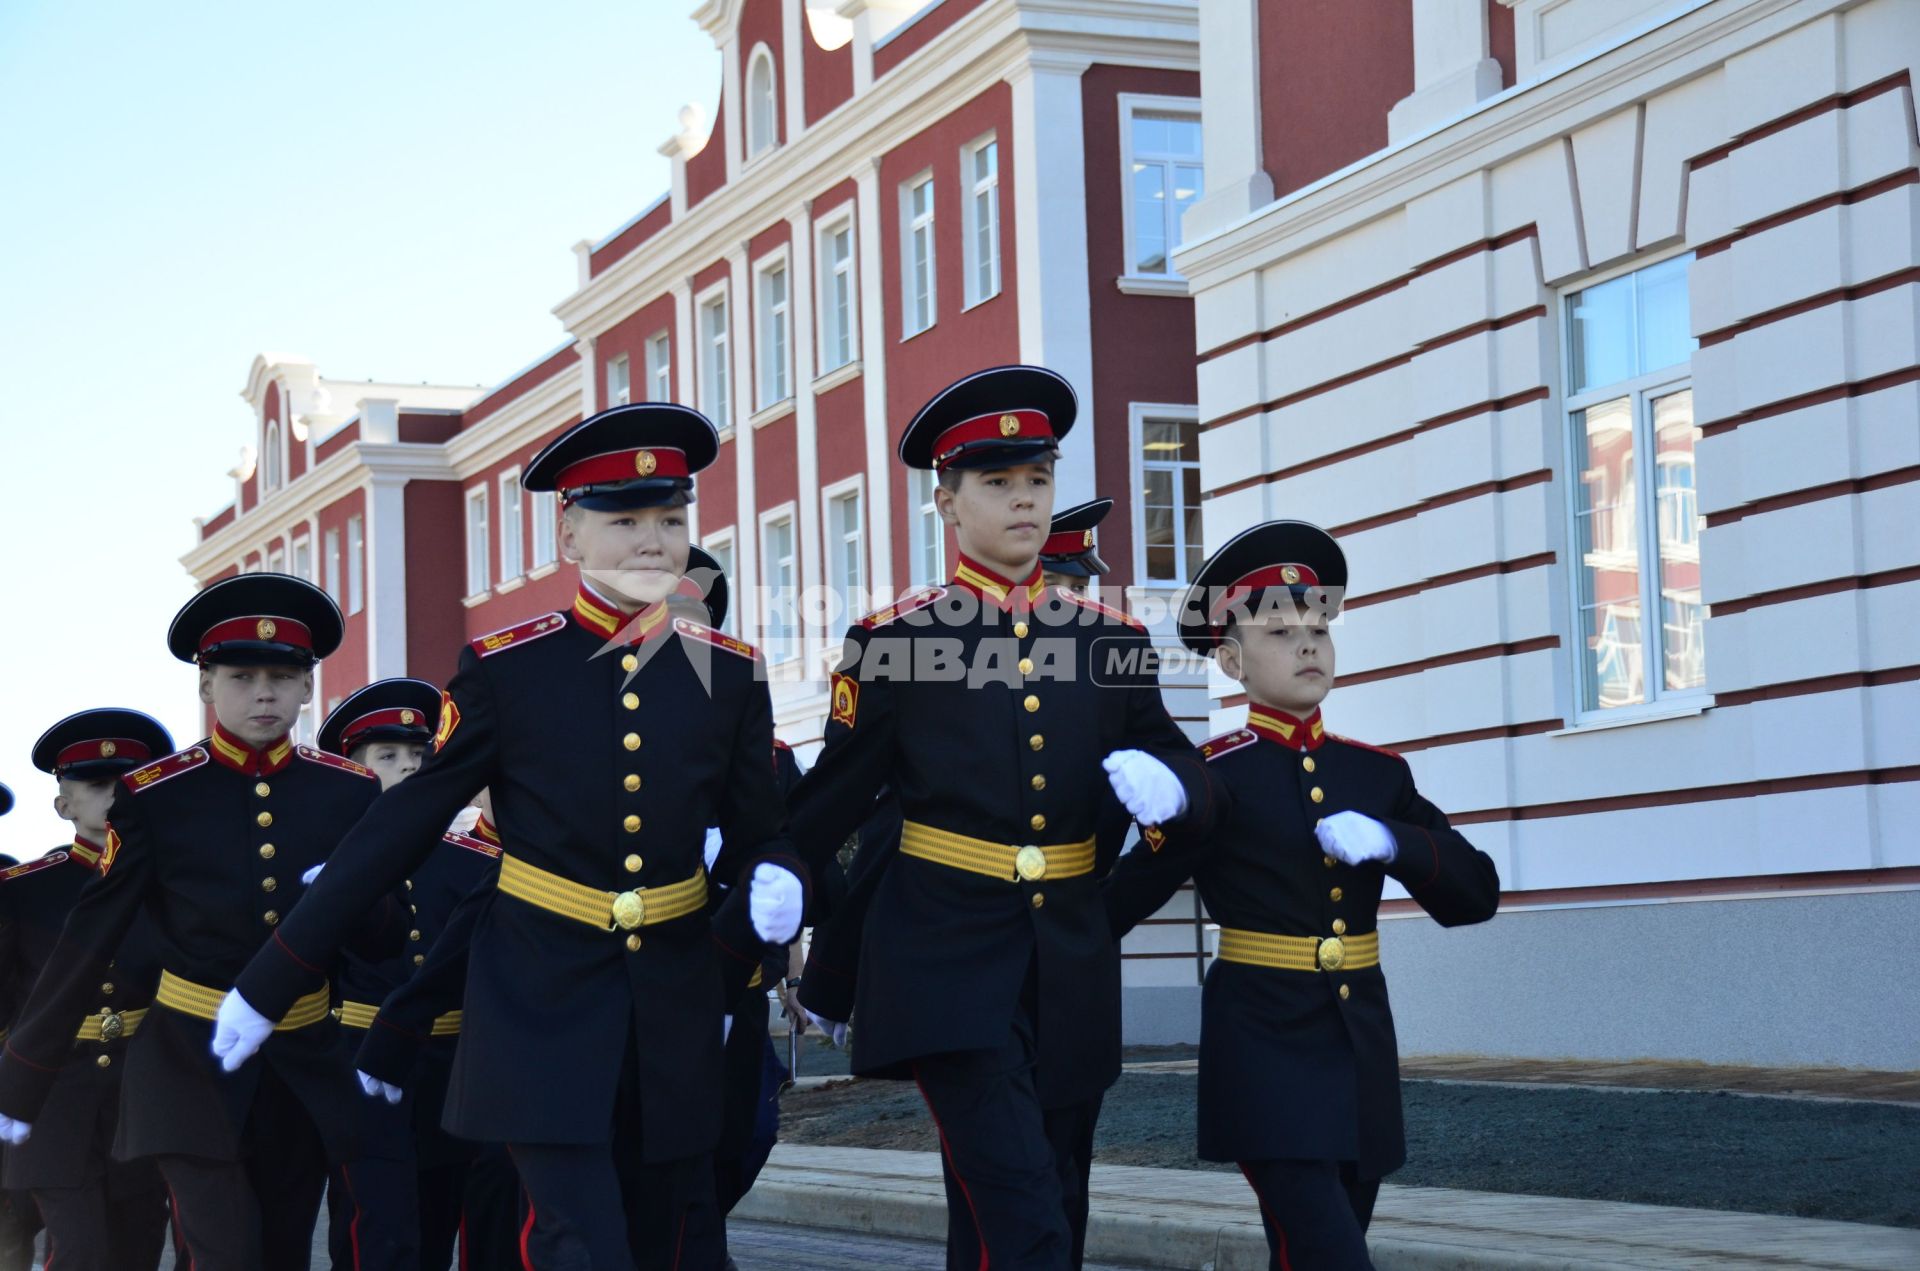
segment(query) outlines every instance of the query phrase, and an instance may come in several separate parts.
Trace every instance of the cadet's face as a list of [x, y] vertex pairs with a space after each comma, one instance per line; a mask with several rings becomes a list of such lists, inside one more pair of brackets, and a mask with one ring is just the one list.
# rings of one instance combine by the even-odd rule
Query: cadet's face
[[200, 699], [211, 706], [218, 723], [237, 739], [254, 748], [273, 744], [290, 732], [301, 708], [311, 699], [313, 682], [311, 670], [285, 665], [249, 666], [218, 665], [203, 669], [200, 682]]
[[1218, 650], [1221, 667], [1228, 675], [1242, 683], [1252, 701], [1305, 717], [1319, 706], [1333, 686], [1335, 671], [1334, 643], [1331, 632], [1317, 617], [1301, 623], [1273, 615], [1255, 617], [1233, 624], [1232, 633]]
[[1009, 578], [1021, 579], [1031, 572], [1048, 531], [1054, 503], [1053, 463], [1038, 462], [1002, 469], [964, 470], [958, 490], [936, 489], [936, 506], [946, 523], [955, 526], [959, 549], [971, 558], [992, 567]]
[[1046, 570], [1043, 575], [1043, 580], [1046, 585], [1052, 587], [1062, 587], [1079, 594], [1086, 595], [1091, 580], [1086, 576], [1064, 574]]
[[576, 507], [569, 510], [562, 524], [562, 547], [568, 559], [578, 562], [583, 578], [609, 599], [635, 611], [670, 596], [686, 571], [690, 546], [687, 514], [683, 507], [649, 508], [608, 512]]
[[355, 748], [351, 757], [354, 761], [371, 770], [380, 779], [383, 790], [389, 789], [417, 771], [423, 762], [428, 748], [424, 743], [389, 741], [365, 743]]
[[55, 803], [56, 813], [73, 824], [76, 833], [97, 844], [104, 840], [109, 812], [118, 784], [116, 779], [109, 777], [92, 780], [60, 778]]

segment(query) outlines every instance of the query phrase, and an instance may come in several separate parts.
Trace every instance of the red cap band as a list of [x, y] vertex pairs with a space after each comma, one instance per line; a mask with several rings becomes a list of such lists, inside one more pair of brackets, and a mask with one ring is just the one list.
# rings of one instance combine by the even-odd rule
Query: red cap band
[[1217, 625], [1225, 611], [1259, 590], [1276, 586], [1318, 586], [1319, 582], [1317, 575], [1311, 567], [1302, 564], [1286, 563], [1267, 566], [1244, 575], [1226, 588], [1222, 596], [1209, 610], [1209, 621]]
[[110, 759], [119, 759], [139, 764], [151, 758], [152, 753], [147, 745], [137, 740], [125, 738], [99, 738], [70, 745], [59, 752], [54, 763], [55, 771], [73, 764]]
[[359, 736], [373, 728], [385, 726], [416, 727], [431, 733], [433, 725], [423, 713], [413, 708], [389, 708], [371, 712], [356, 718], [341, 731], [341, 747], [343, 751], [352, 751]]
[[612, 452], [584, 459], [565, 468], [555, 477], [555, 486], [563, 492], [586, 486], [630, 481], [659, 477], [690, 477], [685, 451], [670, 447], [649, 447]]
[[208, 629], [201, 638], [199, 648], [204, 651], [214, 646], [232, 641], [252, 641], [276, 643], [311, 651], [313, 647], [311, 633], [306, 625], [289, 618], [270, 616], [250, 616], [223, 621]]
[[1055, 439], [1048, 417], [1042, 412], [1034, 410], [1017, 410], [975, 416], [959, 423], [939, 435], [932, 447], [936, 469], [942, 468], [968, 443], [993, 440], [1008, 441], [1051, 441]]
[[1062, 556], [1077, 555], [1093, 549], [1094, 543], [1093, 529], [1068, 531], [1050, 535], [1043, 544], [1040, 552], [1041, 556]]

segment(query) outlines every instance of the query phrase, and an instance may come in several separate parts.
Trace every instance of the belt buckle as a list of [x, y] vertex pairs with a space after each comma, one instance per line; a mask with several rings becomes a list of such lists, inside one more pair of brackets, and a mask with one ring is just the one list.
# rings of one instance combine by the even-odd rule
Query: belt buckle
[[633, 890], [618, 894], [612, 899], [611, 912], [614, 924], [620, 929], [630, 931], [643, 925], [645, 918], [645, 901], [639, 890]]
[[1027, 882], [1035, 882], [1045, 879], [1047, 872], [1047, 861], [1045, 853], [1040, 847], [1033, 845], [1019, 847], [1015, 859], [1015, 868], [1019, 880]]
[[124, 1022], [120, 1014], [109, 1010], [103, 1010], [101, 1014], [99, 1028], [102, 1041], [113, 1041], [118, 1039], [124, 1034], [125, 1028]]
[[1320, 968], [1327, 971], [1338, 971], [1345, 961], [1344, 942], [1338, 937], [1328, 937], [1320, 941], [1316, 950], [1316, 959]]

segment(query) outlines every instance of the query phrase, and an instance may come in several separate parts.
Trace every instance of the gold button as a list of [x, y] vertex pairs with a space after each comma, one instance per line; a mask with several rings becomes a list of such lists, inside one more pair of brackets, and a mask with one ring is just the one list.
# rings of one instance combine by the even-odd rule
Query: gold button
[[1035, 813], [1030, 819], [1030, 826], [1036, 831], [1040, 831], [1046, 829], [1046, 817], [1042, 814]]
[[1029, 628], [1027, 623], [1023, 621], [1017, 621], [1013, 626], [1013, 634], [1018, 638], [1025, 638], [1029, 632]]
[[1023, 657], [1018, 664], [1018, 668], [1023, 675], [1028, 675], [1032, 674], [1034, 667], [1033, 659]]
[[1322, 789], [1316, 786], [1309, 791], [1309, 797], [1315, 803], [1321, 803], [1324, 799], [1324, 793]]
[[1034, 892], [1030, 898], [1030, 904], [1033, 909], [1041, 909], [1044, 905], [1044, 894], [1040, 892]]
[[424, 954], [417, 954], [413, 956], [413, 965], [420, 966], [424, 964], [425, 958]]
[[638, 952], [642, 947], [643, 942], [641, 937], [638, 933], [627, 935], [625, 943], [627, 949], [631, 952]]
[[1044, 739], [1043, 735], [1036, 733], [1031, 736], [1028, 743], [1031, 750], [1038, 752], [1044, 748]]
[[631, 854], [624, 859], [624, 867], [628, 873], [637, 873], [642, 869], [644, 862], [642, 857], [636, 854]]
[[262, 891], [272, 893], [277, 887], [277, 882], [275, 878], [269, 876], [262, 879], [261, 884]]
[[267, 843], [260, 846], [258, 850], [258, 854], [262, 860], [269, 860], [273, 859], [276, 853], [276, 849], [273, 844]]
[[1336, 918], [1332, 923], [1332, 929], [1335, 935], [1344, 935], [1347, 929], [1347, 925], [1343, 919]]
[[409, 932], [409, 941], [418, 942], [422, 940], [422, 932], [418, 929], [414, 929]]
[[273, 825], [273, 818], [271, 812], [263, 811], [256, 815], [256, 824], [263, 828]]
[[96, 1058], [96, 1066], [102, 1069], [110, 1068], [113, 1062], [110, 1055], [102, 1054]]
[[1036, 791], [1040, 791], [1046, 789], [1046, 777], [1042, 774], [1034, 774], [1030, 780], [1031, 788]]
[[256, 784], [254, 791], [256, 795], [263, 798], [268, 796], [271, 792], [271, 786], [267, 783], [263, 781]]
[[1342, 888], [1338, 887], [1333, 887], [1330, 893], [1330, 897], [1332, 901], [1337, 902], [1342, 901], [1344, 893]]
[[112, 995], [115, 991], [115, 985], [110, 981], [101, 983], [100, 992], [104, 995]]
[[411, 905], [410, 903], [409, 908], [410, 913], [417, 913], [418, 909], [417, 905]]
[[637, 709], [639, 702], [638, 694], [628, 692], [623, 695], [621, 700], [624, 707], [629, 710]]
[[623, 786], [626, 791], [631, 792], [636, 792], [642, 787], [642, 781], [639, 775], [635, 774], [628, 774], [623, 781]]
[[1339, 996], [1342, 1000], [1346, 1000], [1350, 998], [1350, 989], [1348, 985], [1344, 984], [1339, 986], [1338, 992]]
[[279, 916], [276, 910], [268, 910], [263, 915], [263, 920], [268, 926], [276, 925], [279, 920]]
[[623, 826], [626, 832], [630, 833], [634, 833], [640, 830], [642, 823], [641, 817], [629, 813], [623, 820]]
[[409, 878], [405, 880], [405, 889], [411, 891], [414, 886], [413, 880]]
[[1314, 759], [1310, 756], [1303, 756], [1302, 763], [1303, 769], [1308, 773], [1312, 773], [1316, 771], [1316, 764]]
[[1337, 863], [1335, 859], [1329, 856], [1323, 856], [1323, 865], [1328, 868], [1333, 868]]
[[1030, 694], [1024, 698], [1023, 707], [1030, 713], [1035, 712], [1039, 709], [1040, 701], [1037, 695]]
[[625, 735], [622, 743], [627, 750], [632, 751], [637, 750], [641, 745], [641, 737], [636, 733], [629, 733]]
[[622, 657], [621, 662], [622, 669], [627, 672], [632, 672], [636, 670], [638, 666], [638, 660], [636, 656], [632, 654], [627, 654]]

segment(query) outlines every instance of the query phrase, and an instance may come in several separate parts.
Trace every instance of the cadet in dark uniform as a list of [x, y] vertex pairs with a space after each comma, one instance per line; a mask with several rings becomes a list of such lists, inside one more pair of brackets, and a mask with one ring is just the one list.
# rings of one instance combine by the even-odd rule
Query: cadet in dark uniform
[[[249, 574], [218, 582], [191, 599], [174, 620], [168, 644], [178, 658], [200, 665], [200, 692], [217, 720], [211, 737], [122, 777], [95, 879], [86, 885], [0, 1061], [0, 1133], [18, 1142], [45, 1105], [83, 1019], [95, 1010], [110, 961], [143, 910], [157, 931], [162, 969], [153, 1006], [127, 1047], [116, 1158], [157, 1157], [195, 1271], [306, 1268], [328, 1159], [350, 1159], [358, 1091], [344, 1040], [331, 1016], [325, 978], [276, 1008], [261, 1062], [244, 1073], [223, 1074], [207, 1055], [217, 1007], [247, 958], [281, 921], [306, 871], [321, 863], [378, 793], [378, 781], [356, 764], [295, 743], [288, 735], [312, 689], [312, 665], [340, 642], [341, 614], [323, 591], [291, 575]], [[405, 935], [395, 903], [374, 895], [356, 912], [353, 936], [373, 946]]]
[[[36, 1257], [35, 1242], [40, 1226], [38, 1213], [30, 1195], [24, 1192], [0, 1191], [0, 1271], [32, 1271]], [[13, 987], [0, 978], [0, 1042], [4, 1042], [15, 1012], [20, 1003]], [[10, 811], [14, 801], [10, 789], [0, 783], [0, 817]], [[10, 868], [20, 863], [15, 857], [0, 853], [0, 869]], [[0, 1163], [12, 1149], [0, 1142]]]
[[1168, 715], [1146, 661], [1147, 633], [1127, 615], [1043, 584], [1038, 556], [1051, 518], [1056, 442], [1074, 422], [1076, 399], [1064, 379], [1039, 367], [1004, 367], [967, 377], [936, 396], [907, 427], [899, 447], [903, 463], [940, 472], [939, 510], [958, 531], [962, 558], [949, 584], [913, 594], [852, 627], [835, 676], [824, 750], [793, 796], [793, 835], [810, 861], [831, 857], [891, 785], [904, 817], [900, 847], [875, 887], [858, 965], [853, 1071], [918, 1079], [987, 1257], [995, 1267], [1067, 1267], [1073, 1255], [1058, 1143], [1078, 1138], [1086, 1112], [1119, 1069], [1119, 961], [1093, 873], [1102, 794], [1109, 782], [1143, 823], [1180, 822], [1202, 832], [1215, 813], [1205, 766]]
[[[137, 920], [96, 989], [96, 1009], [84, 1019], [36, 1122], [37, 1134], [5, 1155], [4, 1184], [10, 1190], [30, 1191], [47, 1229], [47, 1261], [65, 1271], [133, 1271], [158, 1265], [168, 1216], [164, 1186], [151, 1160], [112, 1161], [126, 1045], [147, 1014], [160, 970], [157, 943], [146, 920]], [[33, 747], [32, 762], [59, 782], [55, 810], [75, 827], [70, 845], [0, 874], [0, 974], [23, 1001], [54, 952], [64, 922], [105, 850], [107, 816], [120, 776], [174, 750], [169, 733], [156, 721], [137, 710], [98, 709], [69, 716], [45, 732]]]
[[1175, 831], [1120, 859], [1109, 883], [1109, 902], [1120, 933], [1150, 915], [1190, 873], [1221, 932], [1219, 956], [1205, 978], [1199, 1077], [1198, 1146], [1202, 1159], [1238, 1163], [1261, 1202], [1274, 1267], [1369, 1268], [1364, 1235], [1381, 1179], [1405, 1160], [1396, 1042], [1378, 949], [1377, 907], [1389, 876], [1444, 926], [1490, 919], [1500, 899], [1496, 869], [1418, 791], [1402, 757], [1325, 732], [1318, 707], [1335, 681], [1331, 622], [1347, 585], [1345, 557], [1330, 535], [1301, 521], [1277, 521], [1254, 527], [1227, 543], [1203, 567], [1182, 603], [1182, 639], [1244, 685], [1250, 701], [1247, 727], [1208, 741], [1202, 751], [1233, 797], [1230, 815], [1214, 834], [1201, 840]]
[[1095, 529], [1113, 508], [1114, 500], [1108, 497], [1099, 497], [1058, 512], [1051, 520], [1048, 537], [1042, 546], [1040, 557], [1045, 580], [1049, 586], [1059, 586], [1085, 594], [1092, 580], [1109, 572], [1109, 568], [1097, 553]]
[[[463, 1022], [444, 1125], [462, 1138], [509, 1143], [532, 1207], [527, 1252], [533, 1266], [591, 1265], [597, 1271], [669, 1265], [720, 1129], [722, 1023], [727, 999], [712, 933], [717, 925], [745, 979], [760, 957], [759, 939], [792, 940], [805, 902], [800, 863], [786, 847], [782, 801], [773, 776], [771, 701], [755, 649], [691, 619], [672, 616], [664, 603], [687, 570], [687, 518], [694, 473], [714, 459], [719, 441], [711, 422], [686, 407], [639, 403], [600, 412], [536, 455], [522, 479], [528, 489], [561, 493], [563, 551], [583, 569], [573, 607], [473, 642], [446, 694], [436, 753], [416, 776], [387, 793], [244, 973], [224, 1008], [237, 1029], [227, 1060], [243, 1059], [265, 1018], [312, 990], [358, 913], [419, 866], [454, 813], [487, 788], [507, 847], [496, 890], [478, 921], [469, 960]], [[706, 828], [717, 824], [725, 838], [713, 871], [736, 882], [732, 909], [710, 924], [702, 852]], [[624, 1176], [615, 1165], [632, 1152], [645, 1166]], [[629, 1241], [628, 1204], [645, 1238]]]

